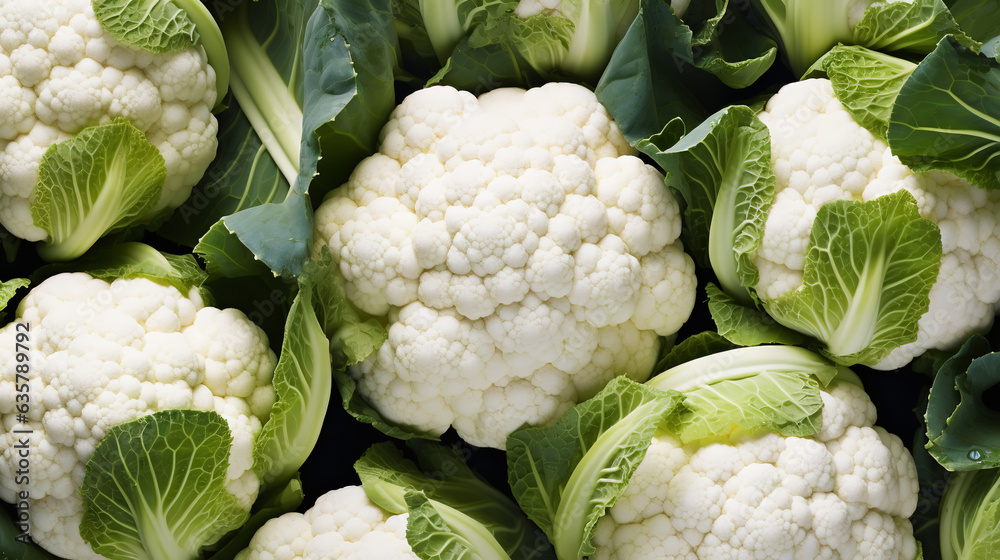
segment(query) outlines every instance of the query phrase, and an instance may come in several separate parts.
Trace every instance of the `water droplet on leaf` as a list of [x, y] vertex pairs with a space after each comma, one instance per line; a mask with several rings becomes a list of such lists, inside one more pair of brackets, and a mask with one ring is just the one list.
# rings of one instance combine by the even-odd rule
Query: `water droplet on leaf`
[[971, 460], [975, 461], [979, 461], [981, 458], [981, 453], [977, 450], [971, 450], [968, 454], [968, 458]]

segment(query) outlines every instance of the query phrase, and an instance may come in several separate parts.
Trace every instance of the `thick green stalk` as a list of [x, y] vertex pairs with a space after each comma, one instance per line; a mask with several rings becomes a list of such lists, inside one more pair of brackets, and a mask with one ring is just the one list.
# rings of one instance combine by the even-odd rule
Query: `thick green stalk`
[[759, 2], [780, 35], [790, 65], [796, 75], [800, 75], [808, 69], [812, 63], [839, 42], [850, 43], [853, 38], [853, 29], [849, 24], [849, 13], [853, 5], [864, 0], [760, 0]]
[[724, 380], [736, 380], [754, 376], [764, 371], [800, 371], [814, 375], [825, 385], [838, 374], [838, 368], [818, 354], [801, 348], [789, 346], [767, 345], [753, 347], [739, 348], [707, 356], [690, 361], [665, 371], [647, 381], [645, 385], [662, 391], [675, 390], [682, 392]]
[[235, 98], [270, 155], [290, 185], [294, 186], [298, 176], [302, 131], [303, 113], [294, 93], [281, 77], [264, 49], [249, 27], [245, 5], [240, 10], [227, 18], [223, 25], [223, 34], [229, 49], [232, 71], [230, 84]]

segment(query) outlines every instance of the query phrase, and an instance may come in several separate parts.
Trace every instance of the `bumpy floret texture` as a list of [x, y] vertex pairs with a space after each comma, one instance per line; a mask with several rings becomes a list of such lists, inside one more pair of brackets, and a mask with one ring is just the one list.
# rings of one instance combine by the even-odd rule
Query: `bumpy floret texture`
[[68, 140], [86, 127], [105, 123], [120, 117], [129, 119], [159, 151], [165, 161], [167, 176], [156, 210], [180, 206], [215, 157], [218, 125], [211, 111], [216, 101], [215, 74], [202, 47], [166, 54], [154, 54], [118, 42], [96, 21], [90, 0], [9, 0], [0, 4], [0, 224], [14, 235], [32, 241], [44, 240], [47, 234], [33, 223], [30, 210], [42, 156], [50, 145]]
[[[263, 332], [238, 310], [206, 307], [195, 289], [186, 295], [174, 288], [143, 279], [104, 281], [82, 273], [58, 274], [37, 286], [23, 299], [17, 320], [0, 331], [0, 417], [4, 427], [0, 439], [0, 498], [9, 502], [25, 487], [14, 484], [20, 435], [14, 429], [31, 429], [29, 437], [31, 534], [36, 543], [63, 558], [100, 559], [82, 539], [78, 529], [82, 515], [82, 501], [78, 491], [83, 481], [86, 463], [111, 427], [158, 411], [176, 409], [215, 411], [226, 420], [233, 437], [226, 487], [248, 511], [259, 490], [259, 480], [252, 470], [252, 444], [269, 414], [275, 398], [271, 380], [276, 361]], [[29, 412], [27, 422], [17, 414], [15, 342], [18, 324], [29, 325]]]
[[981, 189], [944, 172], [914, 173], [891, 152], [887, 144], [856, 123], [837, 98], [828, 79], [812, 79], [784, 86], [769, 102], [760, 119], [768, 126], [771, 137], [772, 163], [777, 182], [775, 199], [766, 223], [762, 245], [753, 259], [761, 274], [756, 290], [764, 299], [774, 299], [800, 287], [810, 230], [820, 206], [835, 200], [865, 201], [904, 189], [914, 196], [921, 215], [939, 225], [943, 252], [938, 277], [929, 295], [930, 309], [919, 319], [917, 340], [897, 348], [875, 367], [889, 370], [903, 366], [929, 349], [951, 349], [975, 332], [988, 329], [996, 313], [1000, 295], [1000, 194]]
[[614, 375], [649, 376], [657, 352], [659, 335], [675, 334], [693, 309], [696, 282], [692, 260], [682, 251], [678, 206], [657, 171], [637, 158], [593, 92], [574, 84], [553, 83], [533, 90], [501, 89], [477, 97], [449, 87], [431, 87], [406, 97], [383, 130], [380, 152], [361, 163], [345, 186], [335, 191], [317, 210], [314, 257], [328, 246], [347, 281], [347, 296], [365, 312], [388, 318], [388, 340], [375, 355], [352, 370], [361, 391], [388, 419], [440, 435], [452, 424], [469, 443], [502, 448], [508, 433], [525, 423], [540, 424], [555, 419], [576, 402], [589, 397]]
[[597, 560], [912, 560], [917, 552], [909, 517], [917, 506], [918, 486], [915, 464], [899, 438], [874, 425], [875, 408], [861, 386], [838, 380], [821, 394], [824, 404], [821, 431], [811, 438], [785, 437], [775, 434], [701, 446], [685, 446], [667, 433], [658, 433], [622, 497], [598, 523], [594, 540]]
[[236, 560], [325, 560], [333, 558], [340, 560], [418, 560], [406, 540], [407, 515], [390, 515], [369, 500], [363, 489], [358, 486], [351, 486], [329, 492], [318, 498], [313, 506], [304, 513], [289, 513], [269, 521], [255, 534], [248, 547], [238, 556]]

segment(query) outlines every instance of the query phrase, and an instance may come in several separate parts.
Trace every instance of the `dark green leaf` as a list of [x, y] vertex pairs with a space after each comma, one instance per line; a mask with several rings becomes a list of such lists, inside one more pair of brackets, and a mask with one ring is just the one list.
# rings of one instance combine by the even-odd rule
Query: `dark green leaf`
[[942, 365], [935, 376], [928, 403], [926, 417], [928, 442], [926, 446], [928, 450], [941, 465], [951, 471], [975, 470], [1000, 467], [1000, 413], [990, 408], [984, 401], [984, 393], [1000, 382], [1000, 355], [991, 352], [990, 346], [985, 338], [977, 335], [969, 339], [956, 354]]
[[[23, 530], [16, 525], [14, 519], [8, 512], [8, 507], [0, 507], [0, 560], [59, 560], [54, 556], [50, 555], [31, 541], [29, 532]], [[18, 510], [15, 508], [11, 510], [17, 515]], [[30, 524], [26, 527], [30, 530]]]
[[972, 52], [953, 38], [947, 38], [920, 63], [900, 90], [893, 107], [888, 134], [890, 149], [906, 165], [919, 172], [937, 169], [948, 171], [978, 186], [989, 189], [1000, 189], [1000, 62]]
[[626, 139], [632, 144], [661, 132], [664, 125], [677, 117], [690, 128], [702, 121], [707, 114], [687, 83], [697, 71], [686, 62], [690, 57], [683, 52], [684, 45], [690, 45], [691, 32], [666, 4], [658, 0], [646, 0], [625, 36], [619, 43], [596, 88], [596, 94], [621, 129]]

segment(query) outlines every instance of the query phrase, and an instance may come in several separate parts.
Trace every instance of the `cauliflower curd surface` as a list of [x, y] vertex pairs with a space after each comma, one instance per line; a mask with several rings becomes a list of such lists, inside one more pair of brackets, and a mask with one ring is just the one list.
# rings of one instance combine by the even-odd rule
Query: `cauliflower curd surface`
[[[143, 278], [105, 282], [82, 272], [56, 275], [33, 288], [20, 304], [18, 319], [0, 330], [0, 418], [4, 427], [0, 439], [0, 499], [14, 503], [18, 492], [26, 489], [15, 482], [19, 437], [13, 430], [33, 430], [29, 436], [31, 536], [35, 542], [58, 556], [82, 560], [101, 560], [78, 533], [84, 506], [78, 490], [83, 482], [87, 460], [111, 427], [158, 411], [176, 409], [215, 411], [226, 420], [233, 437], [226, 487], [248, 511], [257, 495], [260, 481], [253, 471], [252, 444], [268, 417], [275, 398], [271, 377], [277, 361], [263, 332], [239, 310], [206, 307], [195, 288], [186, 296], [176, 289]], [[28, 325], [30, 334], [29, 423], [17, 420], [15, 342], [19, 324]]]
[[887, 144], [857, 123], [839, 101], [828, 79], [811, 79], [783, 86], [759, 116], [770, 131], [773, 168], [776, 176], [776, 194], [766, 222], [762, 243], [753, 260], [761, 275], [755, 290], [767, 301], [797, 289], [802, 284], [803, 270], [812, 224], [822, 205], [837, 200], [866, 201], [904, 189], [914, 196], [921, 216], [935, 222], [940, 229], [943, 253], [937, 279], [929, 294], [929, 310], [919, 319], [917, 340], [897, 347], [875, 367], [886, 370], [902, 367], [929, 349], [950, 350], [974, 333], [987, 330], [994, 320], [1000, 293], [1000, 193], [983, 190], [953, 175], [936, 171], [917, 175], [892, 154]]
[[87, 127], [106, 123], [120, 117], [127, 118], [156, 147], [165, 160], [166, 179], [156, 210], [178, 207], [187, 197], [216, 155], [218, 123], [211, 111], [216, 102], [215, 75], [202, 46], [174, 53], [156, 54], [122, 44], [105, 31], [95, 16], [90, 0], [5, 0], [0, 3], [0, 224], [14, 235], [29, 241], [45, 240], [47, 234], [34, 224], [30, 208], [43, 155], [50, 145], [68, 140]]
[[694, 264], [678, 240], [681, 228], [679, 209], [658, 171], [639, 160], [593, 92], [577, 84], [551, 83], [528, 91], [506, 87], [480, 96], [441, 85], [412, 93], [397, 107], [382, 132], [380, 152], [360, 163], [344, 187], [333, 191], [316, 212], [314, 258], [328, 245], [347, 282], [348, 298], [365, 312], [386, 318], [389, 338], [377, 353], [351, 371], [362, 393], [387, 419], [438, 435], [452, 426], [471, 444], [503, 448], [507, 434], [525, 423], [538, 425], [554, 420], [575, 403], [593, 395], [613, 376], [625, 374], [642, 381], [651, 373], [662, 336], [674, 334], [691, 314], [695, 296]]
[[657, 434], [625, 491], [597, 524], [594, 540], [597, 551], [592, 560], [912, 560], [918, 550], [909, 519], [917, 507], [918, 479], [913, 459], [899, 438], [874, 425], [877, 412], [861, 386], [838, 380], [821, 394], [824, 403], [821, 432], [810, 438], [785, 437], [772, 433], [731, 443], [714, 443], [700, 447], [684, 445], [667, 433]]
[[360, 486], [350, 486], [329, 492], [318, 498], [313, 506], [304, 513], [289, 513], [269, 521], [255, 534], [248, 547], [237, 556], [237, 560], [417, 560], [406, 538], [407, 514], [391, 515], [372, 502]]

